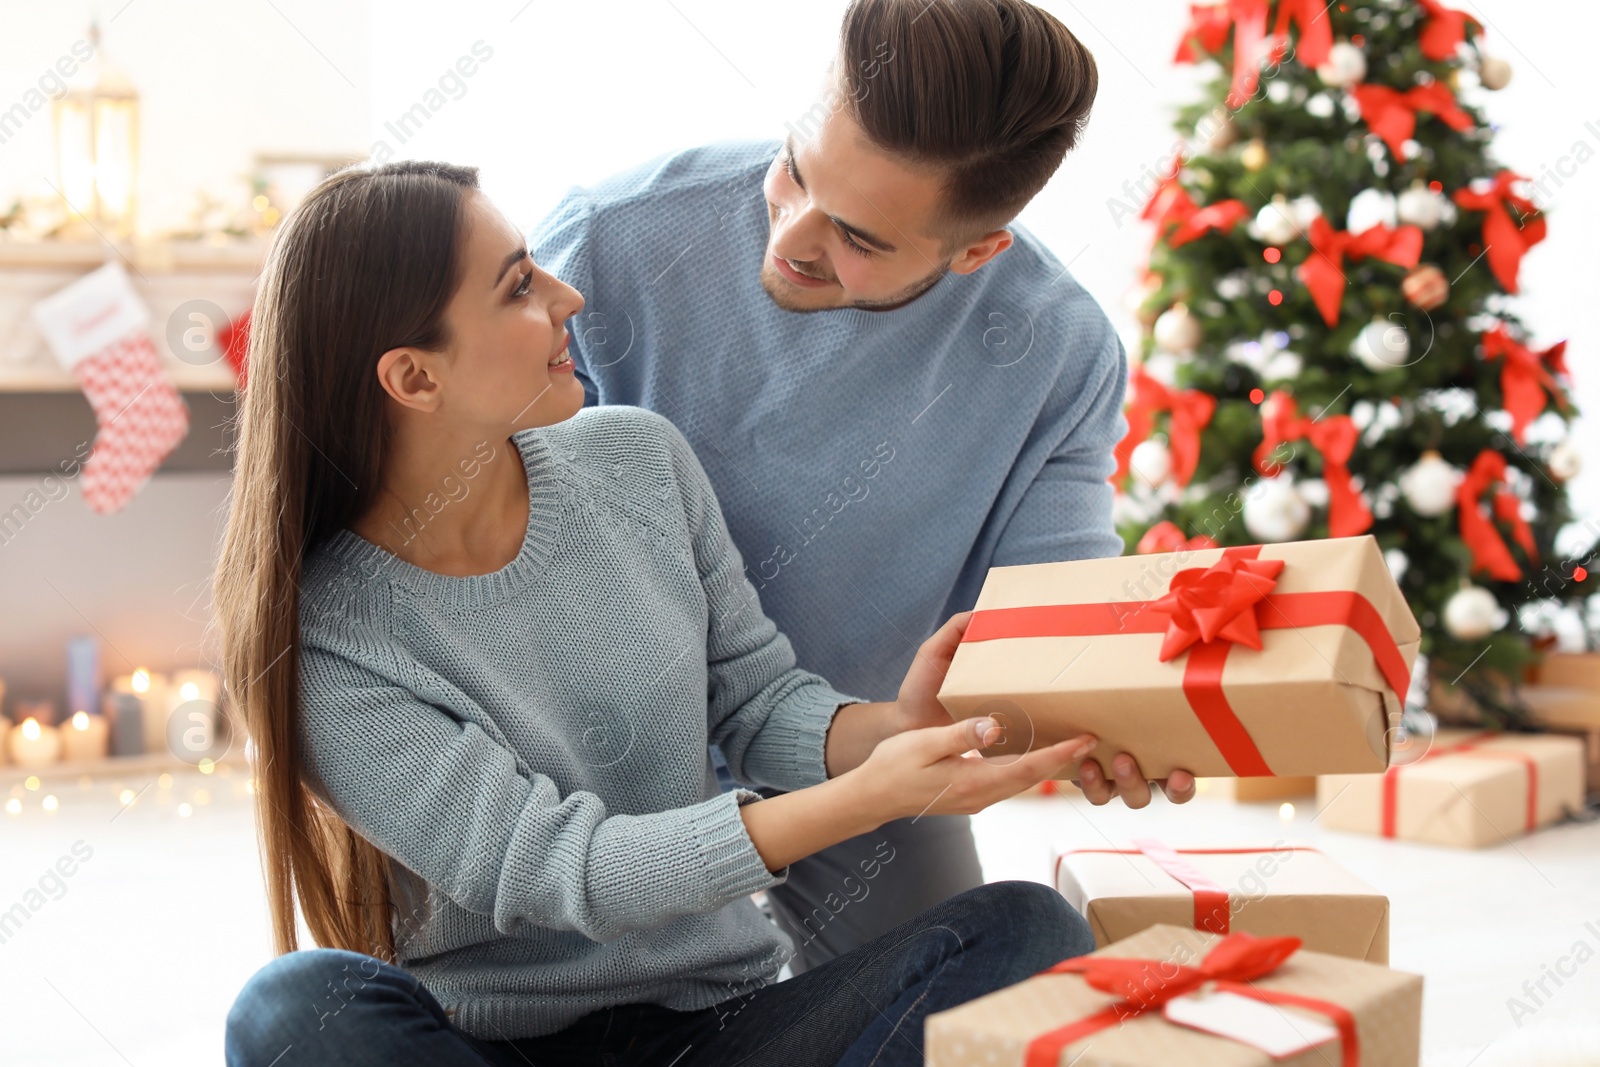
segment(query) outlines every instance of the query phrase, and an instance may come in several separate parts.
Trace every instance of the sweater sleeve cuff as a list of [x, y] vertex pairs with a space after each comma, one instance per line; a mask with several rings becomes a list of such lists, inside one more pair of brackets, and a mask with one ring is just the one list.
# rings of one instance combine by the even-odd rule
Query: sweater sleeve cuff
[[826, 738], [834, 717], [842, 705], [869, 702], [863, 698], [840, 693], [818, 679], [815, 683], [796, 687], [774, 711], [763, 731], [763, 744], [746, 755], [746, 769], [758, 779], [791, 791], [822, 783], [828, 779], [825, 757]]
[[708, 895], [712, 900], [731, 901], [785, 881], [789, 872], [788, 866], [775, 873], [768, 870], [748, 834], [739, 810], [743, 804], [763, 799], [760, 794], [748, 789], [739, 788], [719, 795], [695, 808], [693, 826], [703, 869], [708, 880]]

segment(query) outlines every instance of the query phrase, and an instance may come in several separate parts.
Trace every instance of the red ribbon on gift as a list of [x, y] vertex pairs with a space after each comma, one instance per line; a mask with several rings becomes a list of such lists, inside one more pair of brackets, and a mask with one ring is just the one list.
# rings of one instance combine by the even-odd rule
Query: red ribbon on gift
[[1230, 933], [1231, 907], [1228, 893], [1183, 859], [1183, 855], [1254, 854], [1266, 852], [1295, 851], [1320, 851], [1306, 846], [1288, 846], [1270, 849], [1248, 848], [1174, 849], [1162, 842], [1151, 839], [1135, 840], [1136, 849], [1073, 848], [1056, 856], [1055, 876], [1059, 882], [1059, 866], [1067, 856], [1084, 853], [1127, 855], [1143, 854], [1153, 861], [1166, 873], [1194, 892], [1194, 929], [1217, 934]]
[[1145, 554], [1212, 549], [1219, 547], [1208, 535], [1200, 534], [1190, 538], [1185, 537], [1180, 528], [1170, 521], [1164, 520], [1149, 528], [1140, 539], [1135, 550], [1137, 554]]
[[1268, 1003], [1294, 1006], [1318, 1012], [1329, 1018], [1340, 1034], [1343, 1067], [1359, 1067], [1360, 1058], [1355, 1018], [1349, 1010], [1332, 1002], [1296, 994], [1260, 989], [1253, 982], [1274, 972], [1303, 945], [1298, 937], [1260, 937], [1233, 932], [1215, 943], [1196, 967], [1163, 960], [1093, 956], [1070, 958], [1050, 967], [1040, 974], [1080, 974], [1089, 986], [1121, 998], [1099, 1011], [1030, 1040], [1025, 1053], [1025, 1067], [1058, 1067], [1062, 1053], [1072, 1043], [1136, 1017], [1210, 983], [1214, 988]]
[[1480, 733], [1443, 748], [1430, 750], [1411, 764], [1390, 766], [1385, 773], [1382, 785], [1380, 832], [1383, 837], [1394, 838], [1397, 834], [1398, 789], [1400, 772], [1409, 766], [1443, 756], [1456, 755], [1508, 759], [1521, 762], [1526, 770], [1527, 792], [1525, 815], [1525, 831], [1531, 834], [1537, 827], [1538, 770], [1536, 760], [1526, 753], [1513, 750], [1481, 748], [1485, 742], [1504, 735], [1500, 732], [1491, 730]]
[[1526, 427], [1545, 410], [1548, 394], [1564, 401], [1564, 393], [1550, 372], [1566, 375], [1568, 371], [1564, 361], [1565, 340], [1539, 352], [1533, 351], [1513, 338], [1504, 325], [1498, 325], [1481, 337], [1485, 359], [1502, 359], [1501, 382], [1504, 409], [1512, 416], [1512, 436], [1519, 445], [1524, 442]]
[[1361, 433], [1349, 415], [1325, 415], [1314, 418], [1299, 416], [1293, 396], [1284, 391], [1276, 389], [1262, 406], [1263, 439], [1253, 456], [1257, 470], [1269, 476], [1274, 473], [1269, 457], [1281, 443], [1305, 439], [1322, 458], [1323, 478], [1329, 493], [1328, 513], [1329, 535], [1335, 537], [1360, 535], [1372, 526], [1373, 518], [1370, 508], [1354, 485], [1347, 465]]
[[1527, 179], [1503, 168], [1490, 188], [1481, 194], [1467, 188], [1456, 190], [1452, 199], [1462, 208], [1484, 212], [1482, 235], [1491, 271], [1508, 293], [1517, 294], [1520, 262], [1528, 250], [1547, 236], [1546, 220], [1532, 201], [1512, 192], [1513, 183]]
[[[1166, 650], [1180, 643], [1186, 657], [1182, 689], [1201, 724], [1237, 777], [1275, 776], [1227, 700], [1222, 687], [1223, 670], [1237, 633], [1256, 633], [1255, 649], [1260, 650], [1259, 631], [1322, 625], [1347, 625], [1366, 643], [1388, 687], [1401, 699], [1409, 687], [1409, 670], [1378, 609], [1362, 595], [1350, 590], [1295, 593], [1273, 593], [1276, 575], [1239, 567], [1247, 561], [1282, 565], [1282, 561], [1257, 561], [1262, 545], [1224, 548], [1222, 558], [1210, 568], [1189, 568], [1176, 573], [1168, 587], [1179, 591], [1156, 600], [1042, 605], [974, 610], [961, 642], [1032, 637], [1101, 636], [1129, 633], [1163, 633], [1162, 661], [1171, 659]], [[1253, 594], [1264, 585], [1267, 593], [1257, 599]], [[1237, 621], [1237, 615], [1249, 613], [1249, 621]], [[1203, 577], [1214, 570], [1220, 578]]]
[[[1191, 5], [1191, 20], [1172, 59], [1176, 63], [1195, 63], [1200, 57], [1194, 46], [1206, 54], [1217, 55], [1226, 45], [1230, 28], [1234, 38], [1234, 66], [1230, 91], [1226, 99], [1229, 107], [1238, 108], [1256, 91], [1267, 38], [1268, 0], [1229, 0], [1225, 3]], [[1276, 63], [1285, 55], [1288, 30], [1292, 23], [1298, 23], [1300, 35], [1297, 54], [1302, 63], [1313, 68], [1326, 62], [1333, 42], [1330, 22], [1318, 0], [1280, 0], [1273, 36], [1279, 39], [1266, 62]]]
[[1337, 230], [1320, 214], [1311, 223], [1307, 232], [1312, 251], [1295, 272], [1306, 285], [1329, 328], [1337, 324], [1347, 279], [1343, 269], [1346, 258], [1353, 261], [1371, 257], [1407, 268], [1415, 267], [1419, 262], [1424, 239], [1421, 229], [1414, 225], [1403, 225], [1395, 228], [1379, 223], [1357, 234]]
[[1202, 208], [1198, 207], [1174, 175], [1163, 180], [1141, 214], [1141, 219], [1155, 222], [1158, 238], [1165, 235], [1170, 247], [1179, 247], [1210, 231], [1227, 232], [1251, 214], [1245, 204], [1237, 199], [1222, 200]]
[[1112, 480], [1120, 484], [1129, 472], [1132, 452], [1153, 431], [1155, 414], [1163, 412], [1169, 413], [1169, 446], [1173, 459], [1173, 478], [1180, 487], [1189, 483], [1198, 464], [1201, 433], [1211, 419], [1216, 403], [1215, 398], [1199, 390], [1178, 390], [1169, 388], [1140, 367], [1135, 367], [1130, 379], [1133, 395], [1125, 411], [1130, 430], [1114, 450], [1117, 466]]
[[1428, 19], [1419, 35], [1420, 49], [1429, 60], [1442, 61], [1453, 57], [1458, 46], [1465, 38], [1465, 27], [1469, 24], [1479, 33], [1482, 29], [1481, 23], [1475, 18], [1464, 12], [1447, 8], [1437, 0], [1418, 0]]
[[[1460, 535], [1473, 554], [1472, 573], [1487, 571], [1495, 580], [1518, 581], [1524, 573], [1512, 556], [1509, 548], [1490, 520], [1480, 509], [1481, 498], [1491, 485], [1504, 479], [1508, 463], [1500, 453], [1487, 449], [1481, 451], [1456, 489]], [[1493, 496], [1494, 515], [1512, 527], [1514, 537], [1531, 559], [1537, 560], [1537, 551], [1531, 527], [1521, 515], [1521, 499], [1508, 489], [1502, 489]]]
[[1457, 131], [1466, 131], [1476, 126], [1470, 115], [1461, 109], [1448, 86], [1442, 82], [1435, 81], [1416, 86], [1402, 92], [1386, 86], [1367, 83], [1355, 85], [1350, 90], [1359, 104], [1362, 117], [1370, 129], [1386, 143], [1397, 160], [1403, 159], [1403, 143], [1415, 133], [1417, 112], [1428, 112]]

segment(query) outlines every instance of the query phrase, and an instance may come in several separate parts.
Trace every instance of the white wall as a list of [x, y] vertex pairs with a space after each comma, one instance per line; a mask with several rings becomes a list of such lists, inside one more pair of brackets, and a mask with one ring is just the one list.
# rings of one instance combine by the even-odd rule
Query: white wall
[[[570, 183], [583, 183], [673, 147], [726, 137], [783, 135], [783, 123], [808, 107], [831, 51], [843, 0], [772, 4], [735, 0], [591, 0], [580, 5], [518, 0], [450, 4], [447, 10], [422, 0], [385, 4], [372, 23], [375, 126], [412, 105], [442, 70], [479, 38], [495, 51], [460, 99], [445, 107], [398, 153], [479, 165], [488, 191], [517, 223], [531, 228]], [[1080, 149], [1023, 215], [1115, 318], [1130, 348], [1138, 333], [1122, 301], [1148, 246], [1148, 229], [1134, 222], [1115, 223], [1106, 201], [1171, 150], [1173, 108], [1197, 97], [1196, 69], [1172, 67], [1169, 59], [1188, 12], [1187, 0], [1044, 0], [1094, 52], [1102, 79], [1096, 110]], [[1478, 91], [1500, 131], [1495, 148], [1506, 163], [1534, 178], [1569, 154], [1580, 139], [1600, 153], [1600, 67], [1589, 54], [1600, 27], [1600, 14], [1591, 4], [1460, 0], [1453, 5], [1476, 14], [1488, 28], [1487, 47], [1516, 68], [1512, 86], [1498, 94]], [[1567, 336], [1580, 405], [1600, 410], [1600, 335], [1592, 326], [1592, 296], [1600, 287], [1600, 162], [1591, 161], [1540, 201], [1550, 213], [1551, 236], [1525, 260], [1523, 312], [1543, 343]], [[1600, 461], [1575, 482], [1580, 513], [1600, 514]], [[1600, 419], [1577, 431], [1587, 453], [1600, 456]]]

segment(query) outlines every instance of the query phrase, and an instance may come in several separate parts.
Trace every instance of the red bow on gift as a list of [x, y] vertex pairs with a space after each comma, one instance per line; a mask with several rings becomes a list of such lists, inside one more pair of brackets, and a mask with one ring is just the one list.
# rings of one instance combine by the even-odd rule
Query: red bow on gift
[[[1487, 571], [1495, 580], [1518, 581], [1524, 573], [1512, 556], [1509, 548], [1490, 520], [1480, 509], [1480, 499], [1491, 485], [1504, 479], [1507, 465], [1504, 457], [1496, 451], [1486, 449], [1481, 451], [1456, 489], [1460, 534], [1473, 554], [1472, 572]], [[1495, 516], [1512, 527], [1514, 537], [1533, 561], [1538, 558], [1531, 527], [1521, 515], [1521, 498], [1507, 489], [1500, 489], [1492, 499]]]
[[1472, 117], [1459, 107], [1454, 96], [1444, 83], [1435, 81], [1428, 84], [1415, 86], [1403, 92], [1384, 86], [1372, 84], [1358, 84], [1351, 89], [1359, 104], [1363, 120], [1389, 147], [1396, 159], [1403, 159], [1402, 146], [1414, 133], [1417, 112], [1424, 111], [1432, 114], [1455, 130], [1464, 131], [1474, 127]]
[[1089, 986], [1122, 998], [1100, 1011], [1031, 1040], [1027, 1046], [1025, 1067], [1056, 1067], [1068, 1045], [1166, 1004], [1211, 982], [1217, 989], [1269, 1003], [1297, 1006], [1322, 1013], [1334, 1023], [1341, 1038], [1343, 1067], [1353, 1067], [1360, 1062], [1355, 1017], [1344, 1007], [1325, 1000], [1258, 988], [1253, 981], [1274, 972], [1299, 950], [1303, 941], [1294, 937], [1259, 937], [1235, 931], [1217, 941], [1196, 967], [1161, 960], [1087, 956], [1065, 960], [1046, 970], [1044, 974], [1079, 973]]
[[1321, 456], [1323, 463], [1323, 479], [1329, 491], [1328, 519], [1330, 537], [1356, 536], [1372, 526], [1373, 516], [1368, 506], [1353, 484], [1347, 464], [1361, 433], [1349, 415], [1323, 415], [1314, 419], [1300, 416], [1293, 397], [1279, 389], [1273, 393], [1262, 406], [1263, 438], [1254, 455], [1255, 467], [1263, 474], [1272, 475], [1270, 455], [1280, 443], [1305, 439]]
[[1329, 328], [1337, 324], [1347, 278], [1342, 268], [1346, 258], [1357, 260], [1373, 257], [1407, 268], [1415, 267], [1419, 261], [1423, 243], [1423, 232], [1416, 225], [1403, 225], [1395, 228], [1379, 223], [1357, 234], [1335, 230], [1325, 217], [1318, 215], [1307, 230], [1312, 252], [1297, 269], [1297, 274], [1306, 285]]
[[1156, 222], [1158, 238], [1165, 234], [1170, 247], [1179, 247], [1211, 230], [1226, 232], [1250, 214], [1244, 203], [1236, 199], [1223, 200], [1203, 208], [1197, 206], [1174, 175], [1163, 180], [1141, 214], [1142, 219]]
[[1471, 24], [1477, 33], [1482, 31], [1481, 22], [1464, 12], [1446, 8], [1437, 0], [1419, 0], [1419, 4], [1429, 19], [1419, 35], [1421, 50], [1429, 60], [1442, 61], [1453, 56], [1458, 46], [1465, 38], [1465, 26]]
[[1546, 220], [1532, 201], [1512, 192], [1512, 183], [1526, 179], [1504, 168], [1498, 173], [1491, 188], [1481, 193], [1466, 189], [1457, 189], [1453, 198], [1460, 207], [1484, 212], [1483, 241], [1491, 270], [1508, 293], [1517, 294], [1520, 262], [1528, 250], [1546, 237]]
[[[1269, 0], [1227, 0], [1227, 3], [1191, 5], [1191, 24], [1185, 31], [1174, 56], [1174, 63], [1194, 63], [1200, 58], [1193, 45], [1198, 44], [1200, 51], [1212, 55], [1220, 53], [1227, 41], [1230, 28], [1234, 31], [1234, 65], [1232, 83], [1227, 99], [1228, 106], [1238, 108], [1255, 92], [1263, 59]], [[1327, 61], [1332, 44], [1331, 24], [1318, 0], [1281, 0], [1273, 33], [1279, 40], [1266, 62], [1276, 63], [1283, 57], [1290, 22], [1298, 22], [1300, 30], [1298, 56], [1307, 67], [1316, 67]]]
[[1115, 449], [1117, 465], [1112, 481], [1120, 484], [1129, 472], [1132, 450], [1152, 433], [1155, 414], [1164, 411], [1169, 413], [1169, 439], [1173, 462], [1173, 475], [1178, 486], [1187, 485], [1198, 463], [1201, 433], [1212, 417], [1216, 401], [1212, 396], [1198, 390], [1172, 390], [1137, 366], [1131, 378], [1133, 397], [1125, 410], [1130, 430]]
[[1569, 372], [1564, 362], [1565, 340], [1539, 352], [1534, 352], [1514, 339], [1502, 324], [1482, 336], [1483, 352], [1486, 359], [1504, 358], [1501, 373], [1501, 384], [1504, 408], [1513, 418], [1512, 434], [1517, 443], [1523, 444], [1526, 426], [1545, 410], [1547, 393], [1556, 397], [1559, 403], [1564, 403], [1564, 394], [1550, 371], [1564, 375]]
[[1146, 554], [1211, 549], [1219, 547], [1213, 539], [1203, 533], [1187, 539], [1178, 526], [1170, 521], [1163, 520], [1149, 528], [1140, 539], [1136, 547], [1136, 554]]
[[1228, 555], [1208, 568], [1187, 568], [1174, 573], [1166, 594], [1150, 603], [1150, 611], [1168, 615], [1169, 620], [1158, 659], [1169, 662], [1198, 641], [1208, 643], [1218, 640], [1245, 645], [1259, 651], [1262, 647], [1256, 607], [1271, 593], [1284, 566], [1283, 560], [1246, 559]]

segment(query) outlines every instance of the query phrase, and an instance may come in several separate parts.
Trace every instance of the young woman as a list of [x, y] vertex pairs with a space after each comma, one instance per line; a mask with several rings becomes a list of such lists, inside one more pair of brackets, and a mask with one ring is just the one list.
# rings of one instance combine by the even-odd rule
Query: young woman
[[[969, 616], [956, 615], [922, 646], [893, 703], [865, 703], [796, 666], [790, 644], [760, 609], [705, 475], [687, 442], [663, 417], [635, 407], [587, 408], [566, 354], [566, 324], [583, 298], [530, 261], [522, 235], [478, 191], [475, 169], [430, 162], [346, 169], [320, 185], [286, 218], [269, 255], [254, 308], [233, 497], [215, 589], [228, 688], [249, 729], [277, 957], [247, 982], [227, 1020], [226, 1055], [230, 1065], [735, 1064], [921, 1064], [922, 1019], [1093, 947], [1084, 922], [1044, 885], [998, 882], [958, 895], [849, 955], [776, 983], [790, 945], [751, 897], [784, 879], [789, 863], [896, 818], [979, 810], [1058, 772], [1094, 746], [1088, 735], [1002, 763], [967, 756], [993, 738], [991, 721], [953, 723], [934, 697]], [[706, 745], [718, 743], [739, 781], [789, 790], [774, 797], [716, 788]], [[838, 887], [840, 902], [866, 893], [892, 848]], [[310, 934], [322, 948], [297, 951], [296, 901]]]

